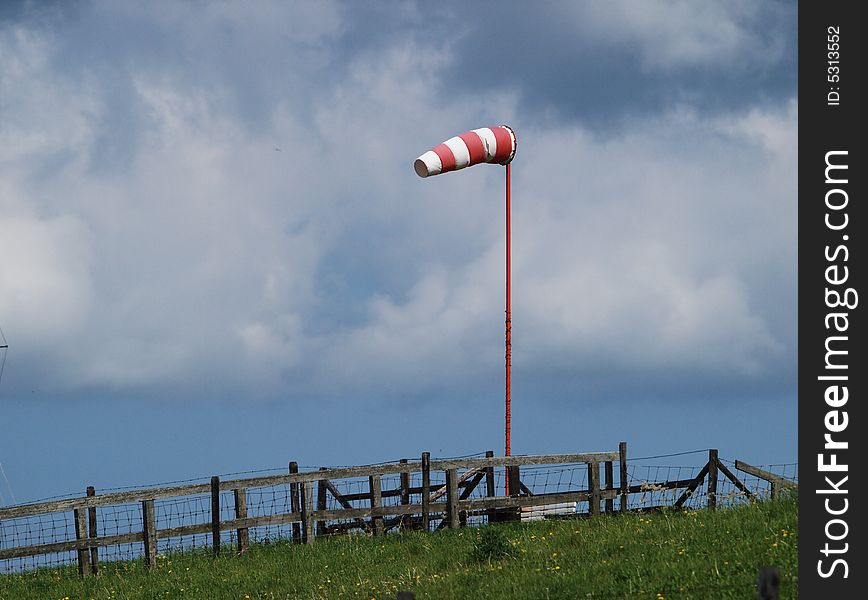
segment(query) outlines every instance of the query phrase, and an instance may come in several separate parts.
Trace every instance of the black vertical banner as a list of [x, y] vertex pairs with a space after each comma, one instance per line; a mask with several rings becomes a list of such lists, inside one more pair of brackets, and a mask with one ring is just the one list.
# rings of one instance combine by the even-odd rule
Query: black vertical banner
[[868, 109], [862, 83], [868, 64], [865, 41], [868, 36], [868, 24], [857, 15], [858, 2], [799, 2], [799, 163], [798, 168], [799, 202], [799, 285], [799, 590], [801, 598], [864, 598], [868, 568], [863, 551], [868, 539], [856, 516], [864, 509], [857, 492], [865, 481], [865, 409], [868, 367], [861, 350], [868, 342], [862, 303], [868, 302], [865, 273], [868, 267], [863, 247], [868, 228], [864, 209], [866, 176], [864, 114]]

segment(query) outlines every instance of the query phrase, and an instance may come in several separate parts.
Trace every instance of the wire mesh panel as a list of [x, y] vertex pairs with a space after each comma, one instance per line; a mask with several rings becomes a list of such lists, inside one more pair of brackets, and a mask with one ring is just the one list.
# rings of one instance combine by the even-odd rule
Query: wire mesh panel
[[[75, 531], [74, 512], [66, 511], [0, 520], [0, 549], [50, 544], [75, 540]], [[74, 563], [76, 559], [75, 552], [59, 552], [33, 556], [0, 560], [0, 573], [9, 573], [44, 567], [49, 567]]]

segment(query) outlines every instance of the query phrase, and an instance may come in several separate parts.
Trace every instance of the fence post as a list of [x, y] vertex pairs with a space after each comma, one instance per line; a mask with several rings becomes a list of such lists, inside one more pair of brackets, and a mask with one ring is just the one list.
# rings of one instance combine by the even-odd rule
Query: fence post
[[[613, 461], [605, 461], [604, 466], [605, 466], [604, 473], [604, 489], [609, 492], [614, 490], [613, 477]], [[608, 495], [605, 501], [605, 512], [610, 514], [614, 512], [614, 498]]]
[[[486, 489], [486, 497], [489, 498], [494, 497], [496, 493], [495, 482], [495, 471], [494, 467], [490, 466], [484, 469], [485, 473]], [[489, 508], [487, 511], [487, 518], [489, 523], [496, 522], [496, 509]], [[485, 452], [485, 458], [494, 458], [494, 451], [489, 450]]]
[[[322, 479], [317, 481], [317, 511], [325, 511], [327, 507], [327, 491], [326, 480]], [[327, 532], [327, 526], [325, 521], [316, 521], [316, 533], [317, 537], [325, 536]], [[320, 471], [326, 470], [326, 467], [320, 467]]]
[[[97, 521], [96, 507], [88, 507], [88, 536], [96, 545], [96, 538], [98, 538]], [[98, 575], [99, 571], [98, 546], [95, 545], [90, 548], [90, 559], [91, 571], [93, 575]], [[89, 497], [95, 497], [95, 490], [94, 486], [88, 486], [85, 494]]]
[[457, 470], [453, 468], [446, 471], [447, 503], [447, 519], [448, 527], [454, 529], [459, 528], [458, 501]]
[[[290, 499], [291, 511], [298, 514], [301, 510], [299, 492], [299, 484], [293, 481], [290, 485]], [[292, 542], [298, 544], [302, 542], [301, 533], [301, 524], [297, 522], [292, 522]], [[294, 474], [298, 473], [298, 463], [292, 460], [289, 464], [289, 473]]]
[[428, 533], [430, 525], [430, 452], [423, 452], [421, 458], [422, 480], [422, 496], [421, 500], [422, 506], [422, 529]]
[[[369, 475], [369, 486], [371, 497], [371, 508], [374, 510], [381, 508], [382, 504], [381, 487], [381, 483], [380, 474]], [[372, 515], [372, 522], [373, 536], [384, 535], [384, 524], [382, 515]]]
[[708, 507], [711, 511], [716, 510], [717, 500], [718, 464], [718, 449], [709, 449], [708, 474], [708, 489], [707, 493], [708, 497]]
[[599, 463], [595, 461], [587, 463], [588, 471], [589, 493], [589, 515], [600, 515], [600, 472]]
[[155, 503], [153, 499], [142, 501], [143, 528], [144, 550], [146, 562], [148, 569], [152, 569], [156, 567], [156, 551], [157, 547], [156, 524]]
[[[235, 517], [238, 519], [247, 518], [247, 499], [246, 488], [233, 489], [235, 508]], [[247, 527], [241, 527], [236, 530], [237, 544], [237, 551], [239, 555], [243, 555], [247, 553], [249, 548], [249, 531]]]
[[215, 558], [219, 556], [221, 539], [220, 532], [220, 481], [218, 476], [211, 477], [211, 527], [213, 555]]
[[[401, 505], [410, 505], [410, 475], [409, 471], [400, 472], [400, 488], [401, 492], [400, 501]], [[399, 463], [404, 464], [408, 464], [408, 459], [404, 458], [405, 459], [400, 459]]]
[[312, 519], [313, 497], [313, 483], [309, 481], [301, 481], [299, 484], [300, 488], [301, 502], [301, 511], [303, 526], [302, 537], [304, 544], [312, 544], [314, 541], [314, 524]]
[[629, 478], [627, 466], [627, 443], [623, 441], [619, 443], [620, 487], [621, 496], [620, 503], [620, 508], [621, 512], [626, 512], [628, 509]]
[[[87, 534], [86, 513], [85, 509], [74, 509], [75, 532], [76, 540], [86, 540], [88, 536]], [[81, 577], [88, 577], [90, 574], [89, 549], [85, 548], [77, 549], [78, 572]]]

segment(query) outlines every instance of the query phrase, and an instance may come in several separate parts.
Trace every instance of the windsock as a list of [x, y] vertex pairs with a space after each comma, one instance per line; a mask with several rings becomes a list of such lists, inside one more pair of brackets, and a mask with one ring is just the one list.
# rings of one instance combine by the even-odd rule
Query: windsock
[[505, 165], [513, 160], [516, 150], [516, 136], [510, 126], [501, 125], [472, 130], [451, 138], [433, 148], [416, 159], [414, 166], [416, 173], [422, 178], [460, 169], [480, 163], [493, 163]]

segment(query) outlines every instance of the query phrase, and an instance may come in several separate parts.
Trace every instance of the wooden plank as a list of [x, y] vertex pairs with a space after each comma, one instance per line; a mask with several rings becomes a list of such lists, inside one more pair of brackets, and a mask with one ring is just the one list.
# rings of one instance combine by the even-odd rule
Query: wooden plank
[[445, 520], [448, 524], [449, 528], [455, 529], [459, 527], [458, 500], [458, 491], [457, 483], [458, 477], [456, 469], [448, 469], [446, 472], [446, 490], [447, 516]]
[[221, 535], [220, 526], [221, 517], [220, 512], [220, 481], [218, 476], [211, 477], [211, 513], [212, 535], [212, 545], [213, 557], [216, 558], [220, 556]]
[[[369, 487], [371, 495], [371, 507], [373, 511], [382, 507], [381, 486], [381, 482], [380, 475], [371, 475], [369, 478]], [[374, 536], [383, 535], [385, 531], [382, 517], [373, 512], [372, 515], [372, 528]]]
[[538, 506], [568, 502], [583, 502], [588, 501], [590, 495], [586, 492], [576, 491], [542, 495], [487, 498], [468, 499], [459, 503], [460, 510], [474, 511], [489, 509], [507, 509]]
[[628, 486], [628, 493], [641, 493], [685, 488], [689, 487], [695, 482], [696, 478], [692, 478], [690, 479], [660, 482], [645, 482]]
[[716, 510], [717, 502], [718, 465], [718, 449], [709, 449], [708, 474], [707, 497], [707, 503], [708, 509], [713, 511]]
[[754, 494], [725, 466], [722, 462], [718, 461], [717, 466], [720, 471], [743, 493], [751, 500], [755, 500], [756, 498]]
[[676, 501], [673, 506], [673, 508], [680, 508], [690, 497], [702, 482], [708, 473], [709, 468], [707, 463], [696, 477], [692, 480], [684, 492]]
[[[301, 513], [299, 490], [299, 484], [293, 481], [290, 485], [290, 499], [291, 509], [293, 513]], [[293, 523], [292, 528], [292, 542], [298, 544], [302, 542], [301, 532], [301, 524], [297, 523]], [[298, 473], [298, 463], [292, 460], [289, 464], [289, 473], [293, 475]]]
[[524, 456], [516, 455], [505, 457], [501, 456], [471, 459], [449, 459], [433, 461], [430, 467], [435, 470], [447, 470], [451, 468], [460, 469], [483, 469], [489, 466], [517, 466], [555, 464], [572, 464], [592, 462], [602, 462], [608, 460], [618, 460], [618, 452], [598, 452], [596, 453], [568, 454]]
[[627, 443], [623, 441], [619, 443], [620, 492], [621, 490], [620, 501], [620, 508], [621, 512], [626, 512], [628, 509], [628, 492], [629, 480], [627, 460]]
[[153, 569], [156, 567], [157, 545], [155, 501], [152, 499], [141, 501], [142, 510], [143, 528], [142, 534], [144, 545], [144, 557], [148, 569]]
[[[243, 519], [247, 517], [247, 496], [246, 489], [242, 488], [233, 490], [235, 510], [235, 515], [236, 519]], [[238, 555], [243, 555], [247, 553], [249, 549], [249, 529], [245, 527], [236, 528], [237, 550]]]
[[424, 531], [429, 531], [430, 525], [430, 452], [423, 452], [421, 461], [422, 479], [421, 501], [422, 509], [422, 526]]
[[314, 521], [312, 516], [313, 510], [313, 483], [308, 481], [303, 481], [299, 483], [300, 487], [301, 501], [301, 510], [303, 526], [302, 539], [305, 544], [312, 544], [314, 541]]
[[735, 464], [736, 469], [749, 474], [786, 488], [794, 489], [798, 488], [798, 484], [770, 472], [748, 464], [736, 459]]
[[[92, 540], [98, 537], [97, 518], [96, 507], [91, 507], [87, 509], [88, 515], [88, 538]], [[99, 574], [99, 565], [98, 546], [93, 546], [90, 550], [90, 559], [91, 573], [95, 576]], [[94, 486], [88, 486], [85, 494], [89, 497], [95, 496], [95, 490]]]
[[[461, 487], [469, 479], [475, 476], [479, 471], [479, 469], [470, 469], [457, 478], [456, 487]], [[430, 493], [429, 501], [434, 501], [447, 494], [448, 490], [448, 484], [447, 484]]]
[[[87, 531], [87, 514], [85, 509], [75, 509], [74, 514], [75, 534], [76, 540], [84, 540], [88, 538]], [[89, 552], [87, 549], [79, 549], [77, 552], [77, 559], [79, 576], [84, 578], [91, 575]]]
[[89, 550], [95, 543], [102, 547], [112, 545], [139, 542], [143, 541], [143, 533], [137, 532], [113, 536], [109, 536], [95, 540], [86, 539], [78, 540], [69, 540], [44, 544], [17, 547], [4, 549], [0, 549], [0, 560], [65, 552], [81, 550]]
[[589, 515], [600, 515], [600, 500], [601, 496], [600, 489], [600, 468], [598, 462], [587, 462], [589, 489]]
[[[321, 479], [317, 481], [317, 511], [323, 511], [327, 509], [327, 479]], [[321, 537], [327, 535], [327, 525], [325, 521], [316, 521], [316, 536]], [[324, 471], [328, 469], [321, 467], [319, 471]]]

